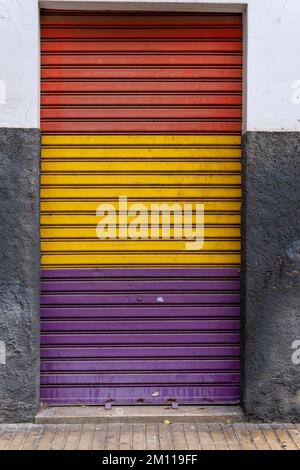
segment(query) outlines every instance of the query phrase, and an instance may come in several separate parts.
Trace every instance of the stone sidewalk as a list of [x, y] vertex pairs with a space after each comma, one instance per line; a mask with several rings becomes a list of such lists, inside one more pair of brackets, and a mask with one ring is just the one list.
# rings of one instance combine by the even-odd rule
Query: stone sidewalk
[[121, 424], [114, 423], [110, 424], [48, 424], [42, 425], [34, 424], [0, 425], [0, 450], [117, 450], [272, 450], [300, 450], [300, 424], [247, 424], [243, 423], [229, 424], [183, 424], [179, 423], [151, 424]]

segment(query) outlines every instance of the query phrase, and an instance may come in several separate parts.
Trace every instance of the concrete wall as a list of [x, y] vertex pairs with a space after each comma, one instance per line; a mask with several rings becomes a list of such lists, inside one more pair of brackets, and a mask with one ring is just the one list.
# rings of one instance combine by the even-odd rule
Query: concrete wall
[[40, 134], [38, 129], [8, 129], [0, 128], [0, 179], [1, 183], [0, 196], [0, 339], [2, 343], [2, 352], [0, 364], [0, 422], [9, 421], [28, 421], [32, 420], [39, 405], [39, 314], [40, 292], [39, 219], [39, 184]]
[[[211, 0], [178, 1], [110, 2], [66, 0], [62, 2], [47, 0], [40, 2], [41, 6], [58, 8], [121, 9], [208, 11], [244, 11], [245, 25], [244, 159], [245, 176], [244, 201], [244, 276], [243, 405], [249, 416], [264, 419], [296, 419], [299, 414], [299, 365], [292, 361], [292, 345], [299, 339], [299, 262], [299, 207], [297, 179], [299, 151], [300, 107], [300, 70], [298, 64], [300, 45], [299, 25], [300, 4], [298, 0]], [[38, 200], [39, 196], [39, 7], [38, 0], [0, 0], [0, 42], [6, 46], [0, 48], [0, 153], [4, 163], [1, 169], [1, 203], [0, 216], [2, 261], [0, 271], [1, 290], [0, 319], [0, 421], [32, 419], [39, 400], [38, 384], [39, 252]]]
[[244, 197], [243, 220], [243, 348], [242, 378], [243, 404], [248, 416], [255, 419], [293, 421], [300, 419], [300, 360], [294, 350], [300, 337], [300, 192], [299, 188], [300, 172], [300, 133], [288, 133], [250, 132], [244, 135]]

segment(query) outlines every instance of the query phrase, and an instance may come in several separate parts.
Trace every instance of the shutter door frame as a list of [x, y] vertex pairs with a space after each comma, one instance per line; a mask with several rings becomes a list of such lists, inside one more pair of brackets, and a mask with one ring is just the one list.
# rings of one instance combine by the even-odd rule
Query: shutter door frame
[[[242, 14], [85, 12], [42, 10], [42, 85], [41, 111], [42, 134], [41, 229], [42, 265], [41, 330], [41, 400], [50, 405], [102, 405], [108, 402], [119, 404], [165, 404], [175, 401], [181, 404], [213, 404], [238, 403], [240, 395], [240, 254], [242, 78], [243, 44]], [[94, 236], [97, 223], [96, 208], [100, 202], [114, 202], [125, 192], [130, 203], [140, 200], [150, 207], [151, 202], [205, 202], [205, 242], [202, 252], [186, 252], [183, 241], [100, 241]]]

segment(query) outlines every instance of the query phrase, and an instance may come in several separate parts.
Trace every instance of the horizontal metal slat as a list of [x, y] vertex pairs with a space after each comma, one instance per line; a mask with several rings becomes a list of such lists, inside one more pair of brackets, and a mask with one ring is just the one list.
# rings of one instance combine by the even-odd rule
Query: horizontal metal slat
[[187, 28], [185, 26], [169, 27], [165, 26], [164, 28], [139, 26], [133, 27], [129, 26], [120, 28], [112, 27], [79, 26], [65, 27], [51, 27], [42, 25], [41, 32], [41, 37], [42, 41], [46, 39], [62, 40], [89, 40], [106, 39], [143, 40], [147, 39], [152, 40], [158, 39], [163, 40], [173, 39], [177, 40], [182, 39], [193, 39], [197, 40], [210, 39], [219, 40], [238, 39], [242, 39], [242, 29], [240, 25], [228, 27], [195, 26], [191, 26]]
[[151, 305], [168, 304], [179, 304], [183, 305], [192, 304], [224, 304], [228, 303], [235, 304], [240, 302], [240, 294], [235, 292], [230, 293], [187, 293], [183, 292], [171, 293], [166, 293], [162, 296], [151, 293], [145, 293], [137, 295], [131, 292], [129, 293], [120, 294], [115, 292], [113, 296], [108, 293], [101, 294], [99, 293], [84, 293], [80, 292], [75, 294], [69, 293], [58, 293], [52, 294], [48, 293], [43, 295], [41, 299], [41, 305], [117, 305], [138, 305], [147, 304]]
[[152, 360], [113, 360], [83, 360], [79, 358], [78, 359], [68, 360], [44, 361], [40, 370], [45, 373], [62, 372], [73, 372], [77, 371], [81, 373], [90, 371], [99, 373], [113, 371], [117, 372], [124, 371], [183, 371], [212, 371], [233, 370], [238, 371], [240, 366], [240, 362], [238, 358], [222, 359], [217, 361], [204, 359], [172, 360], [173, 359], [163, 360], [158, 359]]
[[184, 385], [191, 384], [212, 384], [216, 383], [221, 384], [228, 384], [239, 383], [239, 373], [235, 372], [208, 372], [202, 373], [198, 372], [188, 373], [184, 372], [172, 373], [146, 373], [137, 374], [129, 373], [123, 374], [119, 373], [109, 374], [86, 374], [82, 373], [66, 374], [58, 373], [52, 374], [41, 372], [41, 384], [44, 385], [85, 385], [107, 385], [112, 386], [115, 384], [125, 386], [131, 384], [135, 386], [141, 384], [146, 384], [151, 385], [154, 383], [158, 385], [163, 384], [180, 384]]
[[[56, 254], [69, 253], [96, 253], [94, 254], [122, 252], [127, 253], [132, 252], [144, 254], [144, 253], [155, 252], [157, 253], [161, 251], [165, 253], [172, 252], [176, 252], [185, 251], [187, 240], [183, 239], [182, 241], [174, 240], [158, 240], [154, 241], [150, 240], [129, 240], [125, 242], [118, 240], [112, 241], [102, 240], [96, 239], [84, 242], [80, 241], [56, 241], [52, 240], [48, 241], [42, 241], [41, 246], [41, 250], [43, 255], [54, 253]], [[204, 241], [204, 244], [201, 250], [203, 252], [239, 252], [241, 247], [240, 241], [228, 241], [218, 240], [216, 241]]]
[[195, 135], [185, 136], [172, 134], [163, 136], [159, 135], [95, 135], [91, 136], [81, 135], [74, 136], [66, 135], [54, 136], [42, 135], [42, 145], [47, 148], [50, 147], [68, 147], [73, 149], [77, 147], [81, 148], [90, 147], [123, 147], [128, 150], [137, 147], [142, 147], [145, 149], [155, 147], [160, 147], [164, 148], [173, 147], [173, 150], [180, 147], [180, 151], [186, 148], [197, 147], [202, 147], [207, 150], [212, 148], [216, 150], [222, 147], [238, 148], [241, 149], [241, 135]]
[[231, 174], [183, 174], [177, 173], [169, 175], [167, 174], [149, 174], [128, 173], [125, 175], [101, 173], [97, 174], [75, 174], [77, 173], [55, 174], [48, 173], [41, 175], [41, 184], [47, 186], [69, 186], [71, 185], [84, 187], [99, 186], [111, 186], [115, 187], [138, 186], [156, 186], [163, 185], [184, 187], [199, 186], [220, 185], [224, 187], [228, 185], [232, 186], [241, 185], [241, 175]]
[[68, 66], [83, 67], [87, 67], [91, 66], [95, 68], [99, 66], [162, 66], [189, 66], [193, 65], [198, 66], [242, 66], [242, 56], [240, 53], [230, 54], [220, 54], [216, 53], [212, 54], [196, 53], [192, 54], [184, 53], [173, 53], [168, 54], [140, 53], [131, 54], [127, 53], [120, 54], [116, 53], [98, 54], [43, 54], [41, 60], [41, 67], [57, 66], [70, 67]]
[[205, 134], [209, 133], [213, 134], [220, 133], [236, 133], [241, 132], [242, 126], [240, 121], [184, 121], [180, 123], [180, 132], [177, 121], [140, 121], [97, 121], [77, 121], [59, 121], [55, 122], [47, 121], [43, 121], [41, 126], [43, 132], [55, 134], [76, 133], [84, 133], [88, 134], [101, 133], [105, 134], [108, 133], [143, 133], [147, 132], [152, 133], [186, 133], [201, 133]]
[[132, 385], [128, 387], [106, 385], [80, 386], [71, 385], [66, 386], [62, 385], [42, 386], [41, 391], [41, 399], [50, 405], [72, 405], [76, 404], [93, 405], [103, 405], [107, 402], [133, 404], [169, 404], [175, 400], [180, 404], [222, 404], [226, 403], [231, 404], [238, 403], [240, 399], [240, 386], [237, 384], [203, 384], [202, 386], [184, 385], [165, 385], [137, 386]]
[[[79, 318], [91, 319], [95, 318], [100, 319], [104, 318], [117, 320], [127, 318], [133, 319], [136, 318], [142, 319], [155, 318], [165, 319], [169, 318], [173, 319], [206, 318], [237, 318], [240, 314], [240, 309], [239, 305], [226, 305], [220, 304], [216, 306], [187, 305], [182, 305], [178, 306], [174, 305], [147, 305], [143, 304], [143, 308], [137, 305], [125, 306], [114, 305], [104, 306], [80, 306], [76, 305], [68, 306], [64, 305], [42, 306], [41, 311], [41, 315], [42, 319], [81, 319]], [[159, 295], [164, 294], [165, 290], [161, 288], [161, 292], [157, 291]], [[58, 288], [56, 292], [62, 292]], [[212, 287], [211, 292], [215, 292]], [[99, 288], [99, 293], [103, 292]]]
[[165, 13], [161, 12], [148, 12], [144, 13], [131, 11], [130, 14], [126, 11], [115, 13], [101, 11], [101, 13], [81, 10], [82, 11], [65, 11], [45, 10], [41, 9], [41, 22], [42, 26], [48, 25], [53, 27], [62, 26], [74, 26], [79, 25], [103, 27], [119, 26], [120, 27], [128, 26], [132, 27], [136, 25], [161, 27], [170, 26], [202, 26], [211, 27], [211, 25], [242, 26], [242, 16], [239, 14], [209, 14], [192, 12], [193, 14], [170, 12]]
[[174, 53], [174, 51], [191, 53], [196, 52], [208, 53], [237, 52], [242, 52], [243, 44], [241, 40], [225, 41], [210, 40], [194, 41], [188, 41], [184, 40], [178, 41], [155, 41], [151, 40], [145, 41], [141, 40], [139, 41], [108, 41], [104, 39], [96, 41], [67, 41], [43, 40], [41, 44], [41, 50], [42, 54], [53, 53], [53, 54], [62, 53], [70, 53], [85, 54], [109, 52], [129, 53], [138, 52], [144, 53], [155, 52], [167, 52]]
[[223, 344], [234, 344], [238, 345], [240, 341], [240, 335], [238, 331], [236, 332], [225, 332], [203, 333], [177, 333], [176, 335], [167, 333], [143, 334], [105, 334], [89, 333], [83, 334], [43, 334], [41, 338], [41, 344], [45, 346], [54, 345], [103, 345], [160, 345], [164, 344], [185, 345], [214, 344], [218, 345]]
[[[95, 226], [73, 226], [42, 226], [40, 231], [42, 240], [48, 240], [52, 239], [61, 240], [93, 240], [95, 237]], [[239, 240], [241, 237], [241, 230], [239, 226], [225, 226], [221, 225], [217, 227], [205, 226], [205, 239], [216, 239], [223, 240], [232, 239]], [[171, 227], [170, 237], [174, 239], [174, 229]], [[162, 232], [160, 229], [159, 235], [161, 238]]]
[[84, 269], [74, 270], [67, 269], [63, 270], [42, 270], [41, 275], [43, 279], [51, 279], [70, 278], [75, 279], [79, 278], [114, 279], [137, 279], [135, 280], [146, 279], [150, 280], [155, 279], [196, 279], [206, 279], [217, 278], [221, 279], [240, 278], [240, 269], [212, 269], [195, 268], [183, 270], [172, 267], [173, 268], [161, 269], [96, 269], [88, 270]]
[[42, 108], [41, 113], [42, 122], [46, 122], [59, 119], [64, 120], [83, 120], [81, 119], [91, 120], [98, 119], [99, 122], [104, 119], [122, 120], [127, 121], [141, 119], [155, 119], [166, 120], [170, 119], [177, 120], [204, 119], [241, 119], [242, 115], [242, 110], [238, 107], [215, 107], [211, 106], [207, 108], [203, 107], [158, 107], [103, 107], [89, 107], [79, 106], [75, 108], [71, 107], [58, 107]]
[[[41, 188], [41, 199], [68, 199], [72, 198], [76, 199], [87, 198], [103, 199], [112, 198], [118, 198], [120, 195], [120, 188], [100, 186], [92, 187], [78, 187], [74, 186], [70, 187], [50, 187]], [[200, 187], [194, 188], [184, 187], [184, 193], [185, 197], [194, 201], [196, 200], [200, 201], [205, 198], [209, 198], [213, 199], [218, 198], [241, 198], [242, 192], [240, 187], [222, 187], [212, 186], [210, 187]], [[182, 187], [172, 187], [155, 187], [155, 193], [156, 199], [160, 201], [167, 198], [173, 197], [175, 201], [182, 197]], [[140, 198], [142, 200], [154, 196], [153, 187], [126, 187], [126, 196], [129, 198]]]
[[[49, 214], [41, 214], [41, 223], [43, 226], [50, 225], [62, 225], [60, 226], [74, 225], [78, 226], [83, 225], [89, 225], [95, 227], [93, 238], [97, 241], [96, 236], [96, 231], [97, 225], [100, 221], [101, 217], [94, 214], [83, 215], [79, 214], [56, 214], [53, 213]], [[241, 216], [240, 213], [226, 214], [204, 214], [204, 218], [205, 224], [220, 225], [229, 225], [240, 224], [241, 220]], [[169, 227], [169, 221], [158, 221], [154, 224], [153, 220], [151, 226], [156, 227], [160, 225]], [[190, 226], [197, 223], [196, 215], [192, 215], [190, 221], [186, 222], [186, 226]], [[126, 219], [127, 225], [135, 219], [136, 215], [130, 216]], [[181, 222], [174, 222], [173, 217], [171, 217], [170, 226], [177, 225]], [[124, 222], [123, 224], [116, 220], [116, 227], [124, 226]], [[147, 225], [147, 222], [140, 225], [142, 226]], [[121, 245], [123, 240], [118, 240]], [[149, 216], [147, 220], [151, 221]], [[150, 226], [149, 228], [149, 234], [150, 232]]]
[[216, 79], [220, 80], [225, 79], [233, 79], [242, 80], [242, 67], [238, 66], [234, 67], [186, 67], [152, 67], [147, 66], [143, 67], [106, 67], [90, 68], [84, 67], [80, 68], [72, 67], [43, 67], [41, 70], [41, 80], [48, 79], [62, 80], [66, 79], [71, 80], [77, 79], [81, 80], [86, 79], [92, 80], [107, 79], [148, 80], [155, 80], [202, 79]]
[[[74, 100], [78, 99], [82, 96], [88, 98], [89, 94], [94, 94], [92, 98], [109, 100], [112, 104], [117, 98], [121, 98], [120, 93], [130, 93], [131, 100], [138, 99], [139, 95], [133, 95], [138, 93], [142, 94], [141, 98], [143, 98], [145, 93], [151, 93], [152, 99], [155, 99], [155, 94], [160, 93], [159, 98], [161, 101], [170, 99], [170, 93], [181, 93], [184, 95], [175, 95], [178, 100], [186, 98], [188, 100], [190, 95], [194, 93], [202, 93], [197, 98], [207, 99], [215, 97], [216, 93], [223, 93], [220, 98], [226, 99], [230, 99], [234, 92], [240, 100], [242, 91], [242, 81], [225, 79], [204, 81], [198, 80], [191, 81], [182, 79], [181, 81], [171, 80], [154, 80], [149, 81], [143, 80], [114, 80], [108, 81], [102, 80], [93, 79], [89, 80], [77, 81], [67, 80], [44, 80], [41, 82], [42, 100], [42, 104], [47, 104], [58, 103], [62, 100], [69, 98]], [[113, 95], [118, 92], [118, 97]]]
[[[62, 199], [64, 200], [45, 201], [41, 201], [41, 213], [51, 212], [52, 214], [57, 213], [93, 213], [95, 214], [99, 204], [99, 201], [89, 200], [88, 199], [79, 201], [68, 200]], [[200, 202], [204, 204], [205, 212], [209, 213], [236, 212], [240, 212], [241, 208], [241, 201], [237, 200], [217, 200], [215, 201], [203, 200]], [[140, 201], [146, 209], [155, 213], [159, 213], [156, 208], [157, 204], [161, 207], [160, 213], [168, 213], [167, 207], [171, 208], [176, 202], [168, 200], [158, 203], [153, 197], [152, 201]], [[119, 200], [106, 200], [107, 204], [112, 204], [116, 206], [116, 212], [119, 213]], [[132, 199], [127, 201], [128, 203], [128, 208], [129, 208], [138, 201]], [[177, 201], [179, 203], [183, 205], [191, 203], [188, 200], [182, 199]], [[186, 213], [195, 213], [195, 206], [192, 206], [192, 211], [186, 209]], [[155, 168], [155, 164], [153, 161], [152, 164]], [[130, 167], [130, 162], [126, 164]]]
[[93, 333], [105, 331], [114, 334], [117, 332], [130, 332], [134, 333], [139, 332], [161, 332], [172, 331], [176, 332], [201, 331], [228, 331], [239, 330], [240, 324], [239, 319], [225, 319], [199, 320], [195, 319], [191, 320], [184, 319], [168, 320], [159, 319], [153, 320], [144, 320], [140, 321], [136, 319], [132, 320], [118, 320], [120, 321], [98, 320], [94, 319], [90, 320], [66, 320], [56, 319], [54, 320], [43, 320], [41, 324], [41, 330], [42, 334], [46, 332], [47, 334], [56, 332], [72, 333], [70, 332], [82, 333], [86, 332]]
[[124, 346], [115, 345], [112, 347], [102, 345], [98, 346], [76, 346], [41, 346], [41, 357], [48, 360], [55, 359], [77, 358], [90, 360], [94, 358], [102, 359], [107, 358], [113, 358], [118, 361], [122, 358], [140, 358], [144, 359], [155, 358], [156, 361], [159, 358], [171, 358], [181, 359], [188, 358], [192, 359], [199, 358], [217, 358], [221, 357], [238, 358], [240, 353], [240, 349], [239, 345], [201, 345], [167, 346], [158, 344], [153, 346], [134, 345], [123, 347]]
[[[80, 94], [60, 94], [43, 95], [41, 100], [42, 110], [42, 116], [45, 118], [51, 118], [50, 110], [52, 114], [56, 113], [61, 119], [71, 106], [83, 111], [91, 106], [99, 111], [99, 118], [103, 112], [109, 113], [109, 109], [98, 107], [107, 106], [130, 106], [132, 114], [135, 106], [159, 106], [162, 116], [166, 116], [167, 109], [161, 108], [164, 106], [176, 106], [178, 114], [182, 106], [186, 107], [193, 106], [205, 106], [218, 107], [212, 109], [212, 113], [220, 112], [219, 116], [222, 117], [222, 107], [241, 107], [242, 103], [242, 96], [239, 94], [228, 94], [224, 95], [218, 94], [213, 95], [203, 94], [199, 95], [191, 94], [151, 94], [145, 95], [144, 93], [139, 95], [129, 94], [125, 95], [115, 94], [82, 94], [82, 90]], [[142, 108], [145, 112], [149, 108]], [[120, 113], [123, 110], [119, 109]]]
[[100, 292], [111, 291], [116, 292], [121, 291], [140, 292], [149, 291], [168, 292], [178, 290], [182, 292], [189, 291], [203, 291], [208, 290], [212, 291], [235, 290], [240, 290], [240, 279], [216, 280], [217, 279], [206, 280], [195, 280], [191, 279], [183, 280], [166, 280], [162, 279], [156, 280], [136, 280], [132, 279], [128, 280], [118, 279], [111, 280], [103, 279], [95, 280], [91, 279], [80, 280], [67, 279], [43, 280], [41, 286], [42, 292], [64, 292], [68, 291], [85, 292]]
[[[169, 160], [179, 159], [182, 160], [195, 159], [198, 161], [202, 159], [221, 159], [225, 161], [228, 159], [241, 159], [241, 148], [237, 147], [197, 147], [189, 146], [180, 148], [172, 147], [158, 147], [149, 145], [149, 148], [127, 147], [100, 147], [98, 148], [90, 146], [75, 147], [75, 142], [73, 146], [50, 146], [42, 148], [42, 159], [48, 159], [52, 158], [57, 160], [72, 159], [72, 160], [79, 159], [107, 159], [111, 160], [116, 159], [138, 159], [143, 160], [152, 159]], [[120, 137], [120, 142], [123, 140]]]
[[167, 267], [171, 265], [179, 267], [195, 266], [210, 267], [238, 267], [241, 262], [241, 257], [239, 253], [215, 253], [199, 254], [196, 252], [163, 253], [162, 252], [147, 254], [123, 253], [97, 254], [99, 253], [83, 254], [75, 254], [71, 253], [58, 255], [59, 254], [43, 255], [41, 260], [43, 268], [76, 268], [85, 267], [83, 268], [127, 266], [128, 267], [142, 266], [147, 267], [155, 267], [159, 266], [163, 267]]

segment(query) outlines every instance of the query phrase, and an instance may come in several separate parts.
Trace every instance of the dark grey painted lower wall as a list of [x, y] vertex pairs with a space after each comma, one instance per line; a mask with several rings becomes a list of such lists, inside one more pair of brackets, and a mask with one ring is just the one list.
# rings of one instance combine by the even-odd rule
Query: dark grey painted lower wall
[[[294, 341], [300, 340], [300, 133], [265, 133], [249, 132], [244, 137], [243, 282], [243, 406], [248, 416], [252, 419], [293, 421], [300, 418], [300, 364], [294, 364], [292, 358]], [[39, 405], [39, 336], [40, 272], [39, 234], [40, 132], [35, 129], [0, 129], [0, 182], [0, 340], [6, 345], [6, 363], [2, 364], [0, 349], [0, 422], [32, 421]]]
[[248, 416], [256, 419], [293, 421], [300, 418], [300, 364], [294, 364], [292, 360], [293, 351], [292, 346], [295, 340], [300, 340], [300, 133], [289, 133], [249, 132], [244, 137], [244, 196], [243, 219], [243, 324], [244, 331], [243, 344], [243, 405]]
[[0, 129], [0, 287], [0, 341], [5, 342], [6, 352], [6, 364], [2, 353], [0, 364], [0, 422], [7, 422], [32, 421], [39, 404], [39, 313], [40, 291], [39, 217], [40, 143], [40, 132], [36, 129]]

